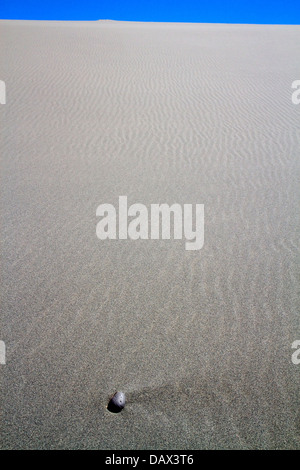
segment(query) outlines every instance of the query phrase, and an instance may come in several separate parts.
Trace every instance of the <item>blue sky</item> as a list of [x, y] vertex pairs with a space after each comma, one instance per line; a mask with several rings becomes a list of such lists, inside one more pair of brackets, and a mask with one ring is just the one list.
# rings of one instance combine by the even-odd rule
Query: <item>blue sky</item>
[[40, 0], [1, 0], [0, 11], [0, 19], [65, 20], [88, 20], [107, 19], [135, 21], [158, 21], [181, 22], [229, 23], [291, 24], [300, 24], [300, 13], [299, 0], [276, 0], [270, 1], [254, 0], [154, 0], [59, 0], [46, 1]]

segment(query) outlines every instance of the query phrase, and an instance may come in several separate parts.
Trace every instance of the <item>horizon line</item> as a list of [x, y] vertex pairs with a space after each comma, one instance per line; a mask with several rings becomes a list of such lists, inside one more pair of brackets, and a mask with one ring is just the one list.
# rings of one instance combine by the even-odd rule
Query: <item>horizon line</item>
[[75, 19], [39, 19], [17, 18], [0, 18], [0, 21], [28, 21], [41, 22], [83, 22], [99, 22], [103, 21], [121, 23], [119, 22], [134, 23], [144, 23], [167, 24], [189, 24], [224, 25], [246, 25], [253, 26], [257, 25], [266, 26], [300, 26], [300, 23], [258, 23], [236, 22], [214, 22], [180, 21], [162, 21], [140, 20], [133, 20], [111, 19], [108, 18], [98, 19], [81, 20]]

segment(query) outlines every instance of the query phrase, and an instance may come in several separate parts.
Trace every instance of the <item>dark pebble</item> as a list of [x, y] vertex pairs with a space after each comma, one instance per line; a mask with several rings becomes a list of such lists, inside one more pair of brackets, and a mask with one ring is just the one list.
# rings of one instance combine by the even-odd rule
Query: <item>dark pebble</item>
[[110, 412], [117, 413], [121, 411], [125, 406], [125, 394], [122, 392], [116, 392], [110, 400], [107, 408]]

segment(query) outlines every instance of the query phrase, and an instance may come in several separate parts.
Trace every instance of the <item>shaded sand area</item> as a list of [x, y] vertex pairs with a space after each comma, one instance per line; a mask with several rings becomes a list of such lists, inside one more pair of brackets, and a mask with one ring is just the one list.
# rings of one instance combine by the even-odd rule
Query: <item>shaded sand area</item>
[[[292, 81], [299, 80], [300, 26], [270, 26], [96, 22], [85, 23], [1, 21], [0, 79], [6, 82], [6, 104], [0, 106], [1, 144], [1, 339], [6, 343], [6, 365], [1, 365], [1, 448], [52, 449], [181, 449], [300, 448], [300, 366], [291, 363], [292, 343], [300, 339], [299, 304], [299, 186], [300, 106], [292, 104]], [[96, 207], [102, 203], [118, 204], [118, 195], [127, 195], [129, 203], [205, 204], [205, 243], [201, 251], [185, 251], [183, 240], [132, 240], [100, 241], [96, 236]], [[109, 398], [117, 389], [126, 393], [127, 405], [120, 414], [111, 414], [105, 409]]]

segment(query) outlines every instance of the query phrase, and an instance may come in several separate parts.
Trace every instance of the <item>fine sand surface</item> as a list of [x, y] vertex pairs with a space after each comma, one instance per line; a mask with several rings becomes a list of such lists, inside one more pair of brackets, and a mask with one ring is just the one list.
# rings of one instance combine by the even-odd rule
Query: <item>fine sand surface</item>
[[[8, 449], [204, 449], [300, 448], [300, 366], [291, 363], [292, 343], [300, 339], [299, 302], [299, 191], [300, 106], [292, 104], [292, 81], [299, 80], [300, 26], [175, 24], [110, 22], [47, 22], [1, 21], [0, 79], [6, 82], [6, 105], [0, 105], [1, 147], [1, 338], [6, 344], [6, 365], [1, 365], [1, 447]], [[201, 251], [185, 251], [184, 240], [99, 240], [96, 236], [96, 207], [103, 202], [118, 205], [118, 196], [127, 194], [129, 203], [205, 204], [205, 243]], [[127, 405], [121, 414], [111, 414], [106, 408], [108, 399], [117, 389], [126, 393]]]

